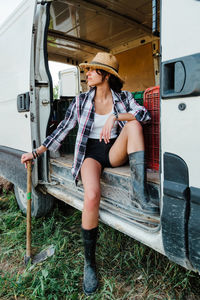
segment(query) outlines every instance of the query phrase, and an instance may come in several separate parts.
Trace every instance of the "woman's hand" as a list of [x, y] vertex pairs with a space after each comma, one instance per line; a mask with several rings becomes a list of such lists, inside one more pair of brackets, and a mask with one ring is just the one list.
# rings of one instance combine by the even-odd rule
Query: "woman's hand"
[[[46, 150], [47, 152], [47, 148], [45, 146], [41, 145], [40, 147], [35, 150], [33, 151], [35, 152], [24, 153], [21, 157], [21, 163], [25, 163], [26, 168], [27, 166], [27, 162], [34, 159], [35, 158], [39, 156], [45, 152]], [[35, 157], [33, 157], [33, 153], [35, 153]]]
[[101, 142], [103, 137], [104, 141], [106, 144], [109, 143], [110, 139], [111, 131], [113, 127], [116, 120], [116, 117], [113, 115], [111, 115], [107, 120], [100, 134], [100, 142]]
[[31, 151], [30, 153], [24, 153], [21, 157], [21, 163], [24, 163], [26, 168], [27, 166], [27, 162], [33, 159], [33, 155]]

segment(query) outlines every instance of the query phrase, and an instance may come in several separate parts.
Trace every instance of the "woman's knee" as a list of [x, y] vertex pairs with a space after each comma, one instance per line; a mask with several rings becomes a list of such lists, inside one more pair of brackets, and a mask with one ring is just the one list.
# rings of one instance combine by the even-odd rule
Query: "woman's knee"
[[142, 125], [136, 120], [131, 120], [133, 121], [129, 121], [125, 124], [124, 128], [125, 126], [125, 130], [130, 131], [131, 129], [132, 133], [134, 131], [141, 132], [142, 134], [143, 130]]
[[98, 189], [89, 189], [91, 190], [86, 190], [85, 192], [84, 203], [85, 201], [84, 206], [86, 210], [92, 211], [99, 206], [100, 196], [100, 190]]

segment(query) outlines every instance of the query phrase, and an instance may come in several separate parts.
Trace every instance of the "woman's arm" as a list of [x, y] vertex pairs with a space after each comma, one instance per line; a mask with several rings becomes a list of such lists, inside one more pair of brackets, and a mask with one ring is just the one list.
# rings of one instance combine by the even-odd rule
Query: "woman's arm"
[[116, 120], [121, 121], [129, 121], [136, 120], [135, 116], [133, 114], [129, 113], [119, 113], [118, 116], [118, 118], [115, 117], [115, 122]]
[[136, 119], [133, 114], [129, 113], [122, 113], [118, 114], [118, 119], [114, 114], [110, 116], [109, 117], [106, 122], [100, 134], [100, 143], [102, 140], [103, 137], [105, 142], [105, 143], [109, 143], [109, 142], [111, 131], [114, 125], [115, 121], [129, 121], [136, 120]]
[[68, 108], [66, 112], [65, 119], [61, 121], [57, 128], [45, 139], [41, 146], [39, 146], [36, 150], [32, 151], [34, 152], [24, 153], [21, 158], [21, 163], [25, 163], [28, 161], [36, 158], [48, 150], [57, 151], [60, 146], [62, 141], [66, 136], [71, 129], [74, 128], [77, 122], [76, 105], [76, 98], [74, 98], [72, 102]]
[[47, 148], [44, 146], [42, 145], [36, 149], [36, 151], [39, 156], [45, 152], [46, 150], [47, 152]]
[[151, 119], [150, 113], [149, 113], [145, 107], [138, 104], [135, 100], [132, 94], [132, 93], [125, 91], [122, 92], [126, 95], [126, 101], [129, 107], [128, 113], [132, 114], [135, 118], [138, 121], [144, 124], [149, 122]]
[[124, 91], [123, 93], [125, 97], [126, 100], [125, 100], [128, 113], [119, 113], [117, 118], [113, 115], [110, 116], [106, 122], [101, 132], [100, 137], [100, 141], [104, 138], [105, 143], [108, 143], [110, 138], [111, 131], [113, 127], [116, 120], [119, 121], [131, 121], [136, 120], [144, 124], [150, 121], [151, 119], [150, 115], [146, 108], [138, 104], [135, 100], [131, 92]]

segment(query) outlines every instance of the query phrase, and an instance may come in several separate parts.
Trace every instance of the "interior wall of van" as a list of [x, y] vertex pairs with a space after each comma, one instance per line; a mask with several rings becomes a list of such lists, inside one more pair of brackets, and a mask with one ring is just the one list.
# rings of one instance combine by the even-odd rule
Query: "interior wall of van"
[[152, 43], [147, 43], [149, 44], [142, 45], [138, 47], [128, 50], [116, 55], [119, 62], [120, 68], [120, 74], [123, 74], [123, 79], [124, 77], [125, 83], [123, 89], [133, 92], [136, 91], [142, 91], [151, 86], [155, 86], [154, 71], [153, 59], [152, 52]]

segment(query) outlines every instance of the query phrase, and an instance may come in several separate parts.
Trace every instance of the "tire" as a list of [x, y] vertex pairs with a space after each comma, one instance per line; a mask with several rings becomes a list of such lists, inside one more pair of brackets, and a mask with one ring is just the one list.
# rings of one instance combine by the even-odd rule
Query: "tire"
[[[38, 190], [34, 188], [32, 188], [32, 194], [31, 211], [31, 215], [35, 217], [40, 217], [44, 216], [52, 209], [54, 202], [54, 197], [48, 194], [45, 194]], [[14, 190], [17, 202], [21, 211], [25, 214], [26, 214], [27, 204], [27, 193], [17, 186], [15, 184], [14, 189]]]

